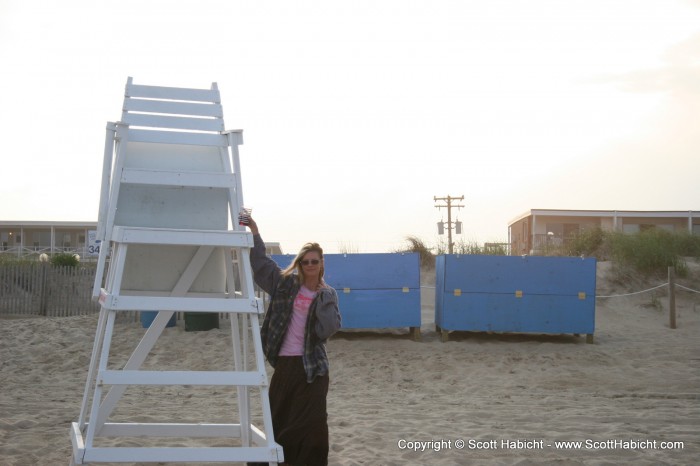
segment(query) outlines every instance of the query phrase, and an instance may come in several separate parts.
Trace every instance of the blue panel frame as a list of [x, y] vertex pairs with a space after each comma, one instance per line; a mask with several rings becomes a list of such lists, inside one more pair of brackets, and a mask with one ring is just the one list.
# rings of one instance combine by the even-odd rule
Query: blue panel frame
[[[337, 291], [342, 319], [342, 327], [348, 329], [390, 328], [407, 327], [421, 327], [420, 282], [420, 259], [418, 253], [378, 253], [376, 254], [324, 254], [325, 281]], [[272, 259], [284, 269], [293, 261], [295, 255], [271, 255]]]
[[595, 304], [596, 262], [594, 258], [493, 256], [466, 256], [445, 255], [436, 257], [436, 296], [435, 321], [437, 326], [445, 330], [544, 333], [576, 333], [593, 335], [595, 326]]

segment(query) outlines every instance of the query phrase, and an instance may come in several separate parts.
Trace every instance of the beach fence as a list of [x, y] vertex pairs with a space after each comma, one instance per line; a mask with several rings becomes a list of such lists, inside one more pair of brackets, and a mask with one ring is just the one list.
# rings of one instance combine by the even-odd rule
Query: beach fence
[[91, 294], [95, 271], [94, 267], [86, 267], [56, 266], [46, 263], [33, 262], [27, 263], [20, 262], [0, 264], [0, 315], [29, 316], [33, 315], [44, 316], [68, 316], [88, 314], [99, 311], [99, 306], [91, 301]]
[[[0, 264], [0, 316], [26, 317], [35, 316], [64, 317], [98, 313], [100, 309], [99, 303], [92, 301], [92, 290], [94, 283], [96, 270], [94, 266], [54, 266], [49, 263], [35, 262], [9, 262]], [[116, 320], [125, 323], [149, 320], [141, 318], [141, 311], [119, 312]], [[186, 312], [176, 312], [176, 320], [184, 320]], [[220, 320], [226, 320], [230, 317], [227, 312], [218, 315]], [[266, 295], [260, 291], [256, 294], [266, 302]]]
[[[342, 329], [373, 329], [408, 328], [415, 340], [420, 339], [421, 316], [420, 285], [420, 258], [418, 253], [365, 253], [361, 254], [324, 254], [325, 271], [324, 280], [337, 291], [342, 318]], [[272, 259], [282, 268], [286, 268], [294, 259], [296, 255], [271, 255]]]
[[436, 294], [435, 317], [436, 328], [445, 342], [448, 338], [448, 331], [464, 331], [510, 333], [582, 334], [587, 335], [587, 342], [592, 344], [595, 325], [596, 258], [525, 256], [442, 255], [436, 258]]

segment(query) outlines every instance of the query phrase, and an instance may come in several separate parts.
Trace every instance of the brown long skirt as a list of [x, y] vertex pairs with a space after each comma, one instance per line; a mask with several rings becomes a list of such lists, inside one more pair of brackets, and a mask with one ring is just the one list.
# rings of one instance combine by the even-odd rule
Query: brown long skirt
[[312, 383], [308, 383], [301, 356], [279, 356], [270, 384], [269, 392], [273, 427], [276, 442], [283, 446], [285, 463], [292, 465], [319, 466], [326, 466], [328, 462], [329, 441], [326, 400], [329, 386], [329, 375], [316, 377]]

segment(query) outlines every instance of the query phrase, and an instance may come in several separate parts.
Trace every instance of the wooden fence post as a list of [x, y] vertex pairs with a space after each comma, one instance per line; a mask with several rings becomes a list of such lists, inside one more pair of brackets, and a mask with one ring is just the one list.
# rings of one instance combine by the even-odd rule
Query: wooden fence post
[[675, 291], [675, 271], [674, 267], [668, 267], [668, 275], [669, 297], [670, 326], [671, 329], [676, 329], [676, 314]]
[[47, 304], [48, 300], [47, 295], [48, 294], [47, 271], [49, 264], [48, 262], [40, 262], [40, 268], [41, 272], [40, 277], [40, 315], [45, 316], [47, 315]]

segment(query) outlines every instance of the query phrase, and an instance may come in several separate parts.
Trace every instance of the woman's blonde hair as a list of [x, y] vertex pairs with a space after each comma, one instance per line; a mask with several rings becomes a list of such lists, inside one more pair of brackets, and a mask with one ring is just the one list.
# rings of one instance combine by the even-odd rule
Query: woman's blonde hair
[[297, 278], [299, 283], [303, 283], [305, 278], [303, 272], [301, 261], [306, 254], [310, 252], [317, 252], [319, 255], [321, 260], [319, 278], [322, 283], [324, 274], [323, 254], [323, 250], [318, 243], [306, 243], [301, 249], [290, 265], [282, 271], [282, 275], [285, 277], [297, 272]]

